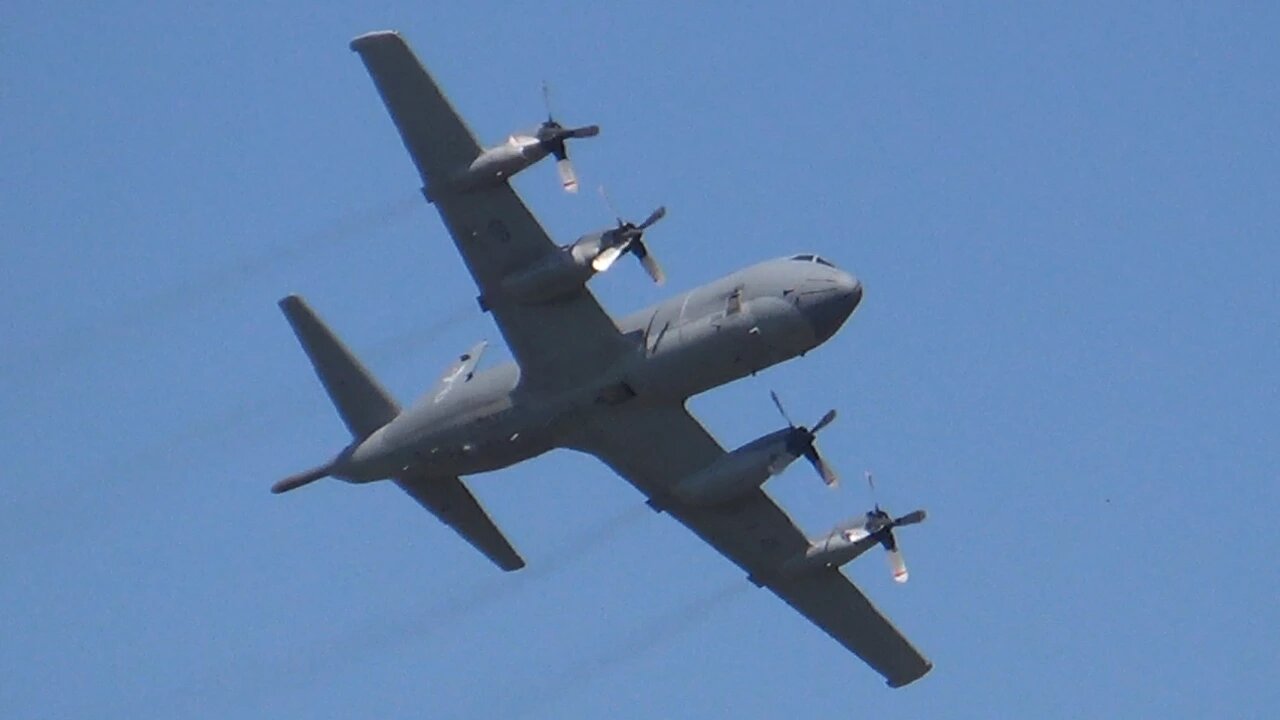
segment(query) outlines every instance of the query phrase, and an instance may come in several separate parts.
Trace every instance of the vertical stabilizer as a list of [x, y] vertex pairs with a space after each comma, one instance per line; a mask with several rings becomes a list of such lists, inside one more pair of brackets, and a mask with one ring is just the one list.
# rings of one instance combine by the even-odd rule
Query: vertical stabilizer
[[291, 295], [279, 301], [279, 305], [342, 419], [355, 439], [363, 440], [399, 414], [399, 406], [361, 363], [319, 318], [300, 296]]

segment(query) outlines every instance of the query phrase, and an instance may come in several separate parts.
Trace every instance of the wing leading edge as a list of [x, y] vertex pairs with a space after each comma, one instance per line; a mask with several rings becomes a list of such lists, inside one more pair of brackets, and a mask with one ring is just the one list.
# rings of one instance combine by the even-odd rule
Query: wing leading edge
[[559, 249], [507, 182], [464, 192], [447, 192], [448, 180], [472, 162], [482, 151], [474, 136], [403, 39], [396, 32], [384, 31], [362, 35], [351, 41], [351, 48], [360, 55], [402, 138], [430, 197], [479, 289], [484, 305], [490, 310], [522, 372], [522, 386], [549, 394], [572, 387], [635, 350], [587, 289], [564, 301], [540, 305], [524, 305], [507, 296], [502, 282], [514, 272], [531, 266]]
[[804, 552], [809, 541], [790, 519], [764, 492], [758, 490], [741, 499], [718, 507], [698, 508], [669, 501], [671, 484], [708, 465], [726, 452], [682, 406], [622, 406], [608, 410], [598, 422], [584, 422], [573, 446], [598, 457], [684, 525], [748, 573], [754, 581], [766, 587], [885, 677], [890, 687], [902, 687], [929, 672], [933, 665], [902, 635], [838, 569], [826, 569], [786, 578], [776, 571], [788, 559]]

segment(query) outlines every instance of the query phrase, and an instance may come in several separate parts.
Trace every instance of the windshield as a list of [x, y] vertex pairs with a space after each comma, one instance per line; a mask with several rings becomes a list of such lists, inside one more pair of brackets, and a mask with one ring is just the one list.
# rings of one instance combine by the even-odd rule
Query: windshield
[[815, 262], [822, 265], [834, 268], [833, 264], [819, 256], [812, 254], [800, 254], [791, 257], [790, 260], [804, 262]]

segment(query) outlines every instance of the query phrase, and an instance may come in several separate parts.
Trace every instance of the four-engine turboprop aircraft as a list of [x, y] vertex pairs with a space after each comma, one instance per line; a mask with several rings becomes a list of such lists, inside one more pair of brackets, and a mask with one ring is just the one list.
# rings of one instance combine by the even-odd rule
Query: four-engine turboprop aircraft
[[617, 321], [605, 313], [585, 284], [599, 268], [596, 257], [621, 253], [598, 232], [562, 249], [553, 243], [505, 179], [499, 182], [457, 183], [485, 152], [399, 35], [376, 31], [353, 40], [422, 178], [427, 199], [434, 204], [480, 290], [480, 306], [491, 313], [516, 363], [477, 372], [483, 342], [462, 355], [425, 399], [403, 410], [297, 295], [279, 303], [354, 440], [333, 461], [275, 484], [278, 493], [330, 476], [355, 483], [390, 479], [504, 570], [520, 569], [525, 563], [461, 481], [460, 476], [500, 469], [560, 447], [595, 455], [646, 495], [651, 506], [672, 516], [882, 674], [893, 688], [911, 683], [932, 666], [838, 569], [891, 532], [886, 519], [864, 522], [859, 536], [811, 543], [764, 491], [761, 484], [800, 457], [806, 457], [830, 483], [835, 476], [813, 447], [814, 434], [834, 418], [831, 412], [811, 430], [792, 424], [729, 453], [683, 406], [689, 397], [805, 353], [829, 339], [859, 305], [863, 288], [855, 278], [816, 255], [799, 255], [758, 264]]

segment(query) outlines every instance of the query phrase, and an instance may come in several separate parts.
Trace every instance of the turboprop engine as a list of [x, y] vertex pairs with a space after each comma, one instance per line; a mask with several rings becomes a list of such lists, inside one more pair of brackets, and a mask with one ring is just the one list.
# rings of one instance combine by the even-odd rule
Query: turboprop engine
[[[811, 542], [805, 553], [789, 560], [783, 567], [783, 573], [794, 575], [820, 568], [838, 567], [851, 561], [878, 545], [884, 548], [894, 582], [905, 583], [909, 575], [894, 533], [895, 528], [922, 523], [926, 518], [926, 512], [921, 509], [896, 518], [880, 507], [878, 502], [873, 509], [838, 526], [824, 538]], [[874, 493], [874, 483], [868, 471], [866, 478]]]
[[507, 276], [503, 281], [504, 290], [523, 303], [536, 304], [551, 302], [578, 292], [596, 272], [591, 263], [601, 253], [600, 232], [583, 236], [573, 243], [563, 247], [530, 266]]
[[673, 488], [673, 494], [682, 501], [694, 505], [714, 505], [729, 501], [757, 488], [770, 478], [780, 473], [801, 455], [787, 450], [787, 439], [790, 429], [783, 429], [764, 436], [724, 455], [710, 466], [684, 479]]
[[578, 192], [578, 180], [568, 155], [566, 140], [593, 137], [599, 134], [599, 126], [591, 125], [573, 128], [565, 127], [555, 120], [551, 113], [549, 91], [544, 83], [543, 92], [548, 111], [547, 119], [533, 131], [511, 134], [505, 143], [486, 149], [469, 165], [447, 181], [444, 188], [431, 188], [426, 195], [432, 200], [444, 190], [455, 192], [467, 192], [499, 184], [550, 155], [555, 157], [562, 186], [566, 192]]
[[[830, 484], [834, 482], [835, 474], [818, 453], [815, 444], [815, 434], [835, 419], [836, 413], [831, 409], [812, 429], [792, 424], [788, 418], [789, 426], [759, 438], [721, 457], [711, 465], [677, 483], [672, 491], [679, 500], [694, 505], [715, 505], [733, 500], [759, 487], [768, 479], [783, 472], [791, 463], [802, 456], [810, 461], [823, 479]], [[774, 393], [774, 401], [782, 408]]]
[[617, 227], [587, 234], [530, 266], [507, 277], [503, 283], [505, 290], [525, 304], [538, 304], [556, 301], [577, 292], [595, 274], [608, 270], [621, 255], [629, 253], [637, 257], [653, 279], [660, 284], [663, 279], [662, 271], [642, 241], [644, 231], [667, 214], [664, 207], [659, 207], [639, 225], [619, 219]]

